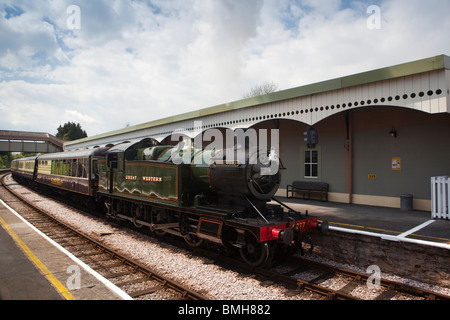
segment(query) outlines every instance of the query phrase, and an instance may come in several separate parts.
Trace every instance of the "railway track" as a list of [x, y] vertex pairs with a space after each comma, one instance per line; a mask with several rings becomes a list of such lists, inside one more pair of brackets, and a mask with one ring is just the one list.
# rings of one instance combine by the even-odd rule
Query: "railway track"
[[206, 297], [147, 267], [117, 251], [88, 236], [60, 221], [44, 210], [39, 208], [20, 194], [16, 194], [3, 180], [8, 175], [1, 175], [0, 197], [8, 204], [17, 210], [28, 221], [42, 232], [65, 248], [82, 261], [125, 292], [134, 299], [150, 299], [154, 295], [161, 299], [209, 300]]
[[[220, 264], [226, 269], [236, 270], [242, 278], [248, 277], [252, 278], [256, 276], [261, 283], [268, 287], [282, 284], [286, 288], [285, 297], [290, 298], [301, 297], [303, 292], [311, 292], [311, 298], [316, 299], [354, 300], [364, 299], [375, 300], [407, 299], [426, 300], [450, 300], [450, 297], [434, 292], [383, 279], [380, 279], [380, 288], [376, 290], [368, 290], [367, 281], [370, 275], [355, 272], [299, 258], [294, 256], [283, 264], [269, 269], [252, 268], [238, 260], [220, 253], [216, 253], [206, 249], [186, 247], [186, 242], [166, 238], [166, 242], [170, 242], [195, 254], [210, 259], [213, 264]], [[73, 249], [80, 259], [93, 266], [94, 269], [103, 274], [119, 287], [123, 287], [131, 296], [144, 297], [161, 286], [162, 282], [150, 284], [144, 289], [136, 287], [150, 278], [154, 278], [147, 271], [141, 272], [140, 267], [136, 267], [134, 263], [127, 263], [122, 255], [102, 248], [101, 244], [97, 247], [97, 241], [93, 241], [93, 245], [84, 245], [85, 242], [68, 233], [53, 234], [57, 242], [65, 242], [68, 247]], [[186, 293], [182, 293], [180, 297], [190, 298]], [[362, 291], [366, 291], [365, 296], [360, 295]], [[53, 227], [47, 227], [51, 233]], [[118, 255], [114, 260], [109, 258]], [[201, 294], [198, 299], [202, 299]]]
[[[287, 272], [291, 274], [294, 272], [303, 272], [303, 270], [317, 270], [317, 275], [308, 281], [319, 285], [327, 281], [327, 279], [334, 277], [341, 277], [345, 285], [335, 291], [337, 296], [341, 294], [348, 295], [354, 291], [359, 287], [362, 290], [370, 290], [367, 285], [368, 281], [372, 286], [376, 286], [372, 274], [362, 273], [328, 265], [326, 264], [304, 259], [299, 257], [291, 257], [290, 263], [300, 268]], [[400, 282], [384, 279], [380, 277], [377, 290], [372, 290], [373, 300], [389, 300], [395, 298], [400, 298], [403, 296], [409, 296], [413, 298], [425, 300], [450, 300], [450, 296], [422, 288], [416, 287]]]
[[[284, 266], [269, 270], [258, 270], [257, 273], [264, 274], [271, 279], [275, 279], [296, 287], [292, 292], [293, 295], [298, 289], [307, 289], [332, 300], [359, 300], [363, 299], [374, 300], [389, 300], [396, 299], [403, 300], [407, 299], [416, 300], [450, 300], [449, 296], [401, 283], [380, 278], [378, 285], [372, 280], [372, 275], [335, 267], [325, 264], [308, 260], [298, 257], [291, 257], [287, 263], [290, 267]], [[369, 281], [371, 287], [367, 286]]]
[[[211, 259], [216, 263], [223, 264], [232, 269], [237, 268], [244, 277], [246, 273], [251, 277], [258, 276], [260, 281], [267, 286], [283, 283], [289, 289], [285, 292], [286, 298], [299, 295], [306, 290], [316, 294], [317, 299], [342, 300], [450, 300], [450, 296], [429, 290], [413, 286], [403, 283], [380, 278], [378, 284], [371, 280], [372, 275], [336, 267], [295, 256], [288, 258], [285, 263], [268, 269], [251, 267], [237, 259], [220, 254], [212, 253], [211, 251], [199, 248], [190, 248], [193, 252]], [[377, 287], [368, 288], [368, 282]]]

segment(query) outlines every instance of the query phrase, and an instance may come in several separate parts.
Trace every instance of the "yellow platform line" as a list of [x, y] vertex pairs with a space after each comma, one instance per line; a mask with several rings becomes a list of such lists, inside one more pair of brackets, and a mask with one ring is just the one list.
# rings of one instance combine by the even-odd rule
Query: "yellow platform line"
[[5, 230], [9, 233], [16, 242], [32, 261], [47, 278], [56, 288], [64, 297], [67, 300], [77, 300], [70, 292], [50, 271], [34, 254], [29, 248], [15, 233], [0, 216], [0, 222], [3, 226]]

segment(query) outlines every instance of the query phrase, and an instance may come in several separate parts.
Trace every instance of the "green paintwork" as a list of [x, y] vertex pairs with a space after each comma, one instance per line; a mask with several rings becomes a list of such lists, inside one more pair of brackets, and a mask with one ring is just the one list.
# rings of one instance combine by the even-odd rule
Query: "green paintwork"
[[178, 204], [180, 201], [181, 196], [178, 189], [178, 182], [181, 178], [178, 171], [180, 169], [174, 165], [163, 164], [151, 162], [133, 162], [125, 164], [125, 171], [121, 172], [117, 171], [115, 174], [114, 192], [116, 192], [127, 195], [131, 195]]
[[[179, 166], [172, 164], [165, 164], [152, 161], [133, 161], [129, 162], [125, 162], [125, 166], [123, 172], [115, 169], [113, 175], [113, 186], [114, 190], [113, 195], [119, 195], [133, 199], [159, 203], [175, 206], [181, 206], [183, 198], [182, 190], [180, 189], [182, 185], [182, 181], [188, 179], [189, 169], [185, 166]], [[100, 192], [105, 193], [109, 193], [109, 174], [106, 167], [106, 162], [102, 160], [99, 164], [100, 179], [99, 184]]]
[[[130, 146], [125, 152], [113, 152], [109, 155], [117, 154], [112, 174], [107, 164], [106, 157], [98, 162], [99, 186], [99, 192], [105, 194], [111, 194], [111, 187], [113, 190], [112, 195], [118, 195], [132, 199], [176, 206], [187, 206], [194, 205], [193, 200], [195, 196], [211, 192], [209, 181], [209, 163], [214, 151], [183, 149], [179, 151], [181, 155], [188, 151], [190, 164], [175, 164], [168, 159], [172, 152], [174, 147], [168, 146], [154, 146], [146, 148], [139, 148], [139, 144]], [[132, 160], [125, 160], [129, 157], [133, 156]]]

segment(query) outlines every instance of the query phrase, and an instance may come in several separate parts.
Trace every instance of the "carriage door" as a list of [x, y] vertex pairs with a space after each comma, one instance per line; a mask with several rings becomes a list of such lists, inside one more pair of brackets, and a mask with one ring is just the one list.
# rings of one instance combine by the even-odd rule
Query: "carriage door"
[[114, 175], [117, 170], [118, 160], [117, 154], [109, 154], [108, 157], [109, 178], [109, 192], [112, 193], [113, 193], [114, 189]]

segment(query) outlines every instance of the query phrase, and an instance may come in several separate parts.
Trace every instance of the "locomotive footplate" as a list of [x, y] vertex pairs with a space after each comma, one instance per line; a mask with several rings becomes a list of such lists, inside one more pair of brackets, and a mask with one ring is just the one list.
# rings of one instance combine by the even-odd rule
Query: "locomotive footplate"
[[[320, 221], [316, 218], [301, 218], [291, 216], [288, 222], [279, 223], [274, 222], [258, 227], [245, 226], [241, 224], [240, 227], [235, 226], [237, 233], [237, 238], [232, 246], [238, 247], [242, 258], [247, 264], [257, 267], [265, 266], [266, 264], [270, 265], [272, 259], [276, 248], [277, 251], [289, 253], [291, 254], [299, 250], [303, 253], [302, 242], [310, 240], [309, 232], [317, 230], [326, 233], [328, 230], [328, 223], [325, 221]], [[311, 251], [313, 246], [311, 242]]]
[[[281, 242], [288, 246], [295, 244], [296, 242], [300, 242], [304, 235], [312, 231], [318, 231], [324, 234], [328, 233], [328, 221], [321, 221], [316, 217], [309, 217], [307, 211], [304, 215], [292, 209], [277, 199], [273, 198], [280, 205], [268, 204], [266, 208], [272, 208], [263, 215], [259, 213], [261, 217], [251, 218], [238, 218], [237, 216], [227, 221], [227, 225], [243, 230], [247, 233], [251, 233], [259, 243], [265, 242], [276, 241]], [[287, 213], [283, 211], [282, 206], [288, 209]]]
[[291, 222], [261, 227], [259, 231], [260, 239], [259, 237], [260, 242], [272, 241], [273, 240], [278, 240], [282, 241], [285, 245], [290, 245], [297, 239], [296, 235], [300, 235], [316, 230], [326, 233], [328, 230], [328, 223], [325, 221], [320, 221], [315, 217], [313, 218], [307, 218], [299, 220], [295, 220], [294, 218], [290, 218]]

